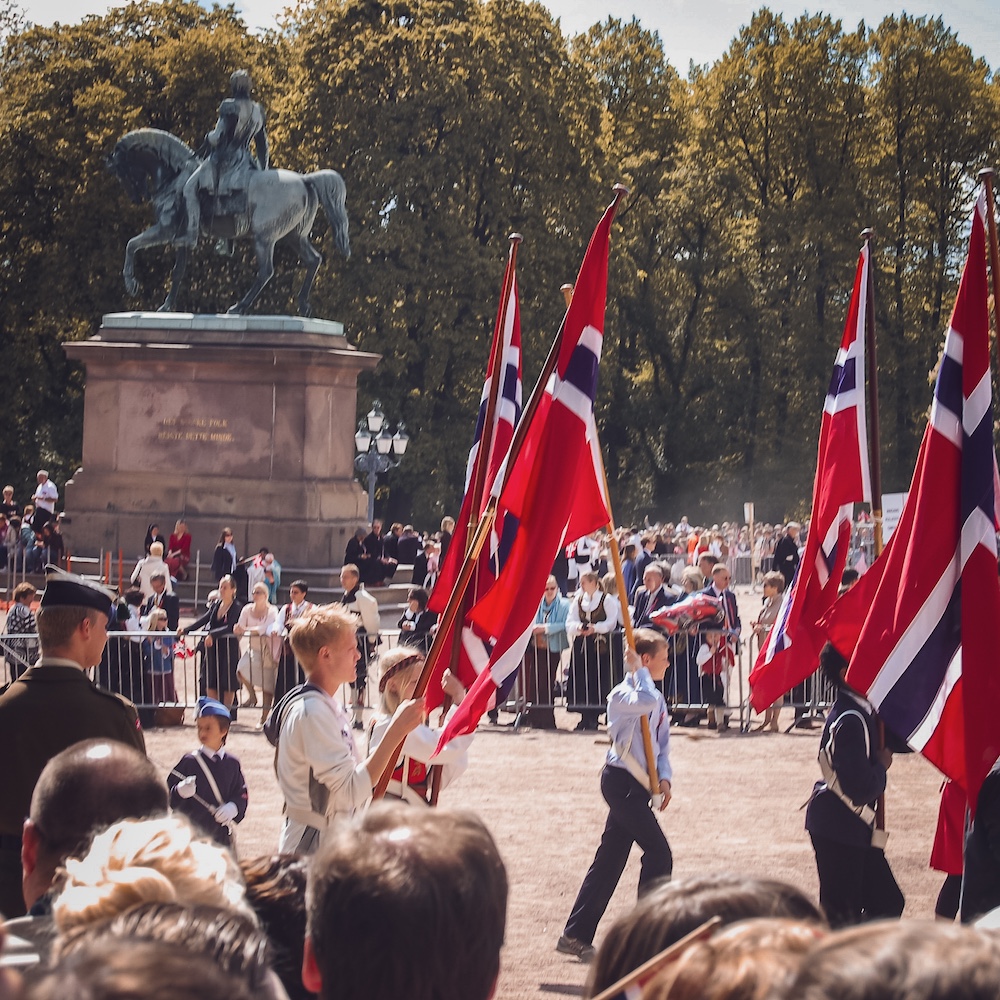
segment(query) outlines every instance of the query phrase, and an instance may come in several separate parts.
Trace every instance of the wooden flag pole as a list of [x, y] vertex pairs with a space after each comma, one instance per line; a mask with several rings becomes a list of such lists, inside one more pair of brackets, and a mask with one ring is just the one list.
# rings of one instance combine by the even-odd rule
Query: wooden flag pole
[[994, 168], [987, 168], [979, 172], [979, 178], [985, 187], [987, 204], [987, 227], [989, 242], [990, 271], [993, 294], [993, 313], [995, 338], [998, 357], [998, 370], [1000, 370], [1000, 315], [998, 311], [1000, 307], [1000, 251], [998, 245], [994, 189], [993, 180], [995, 173]]
[[722, 924], [722, 917], [714, 916], [693, 931], [648, 960], [632, 972], [596, 996], [592, 1000], [611, 1000], [624, 995], [626, 990], [633, 986], [641, 986], [645, 981], [665, 967], [675, 961], [693, 944], [711, 937]]
[[[594, 449], [600, 469], [604, 496], [609, 515], [607, 528], [610, 540], [610, 549], [620, 600], [622, 619], [628, 648], [635, 651], [634, 631], [628, 604], [628, 595], [626, 591], [620, 554], [618, 546], [610, 496], [609, 486], [603, 454], [597, 434], [596, 423], [592, 423], [592, 431], [595, 437]], [[649, 781], [651, 797], [655, 807], [660, 801], [659, 780], [648, 717], [644, 714], [640, 718], [640, 723]], [[568, 306], [573, 296], [573, 285], [565, 284], [561, 289]]]

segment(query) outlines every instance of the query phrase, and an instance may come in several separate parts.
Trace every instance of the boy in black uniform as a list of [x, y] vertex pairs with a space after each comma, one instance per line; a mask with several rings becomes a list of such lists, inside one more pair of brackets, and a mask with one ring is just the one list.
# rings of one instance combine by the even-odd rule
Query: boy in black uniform
[[905, 900], [884, 855], [885, 833], [875, 828], [875, 803], [886, 787], [887, 770], [892, 761], [892, 749], [880, 748], [876, 715], [873, 706], [844, 682], [848, 664], [829, 642], [820, 653], [820, 670], [838, 690], [821, 738], [819, 759], [824, 781], [816, 783], [807, 807], [805, 827], [809, 832], [816, 858], [820, 887], [820, 901], [833, 928], [871, 920], [901, 916]]

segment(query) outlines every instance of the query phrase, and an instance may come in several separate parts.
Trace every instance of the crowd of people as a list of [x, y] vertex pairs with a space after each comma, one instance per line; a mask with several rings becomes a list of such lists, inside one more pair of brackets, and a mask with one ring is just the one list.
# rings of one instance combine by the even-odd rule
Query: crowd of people
[[0, 544], [5, 555], [5, 564], [9, 572], [28, 573], [38, 572], [47, 564], [61, 565], [65, 558], [65, 548], [61, 524], [62, 516], [56, 514], [55, 507], [58, 500], [58, 489], [50, 479], [46, 470], [39, 470], [36, 477], [36, 488], [30, 503], [20, 505], [15, 499], [13, 485], [3, 487], [0, 505]]
[[[0, 911], [5, 917], [0, 994], [34, 1000], [61, 997], [408, 997], [489, 998], [495, 990], [506, 921], [507, 874], [496, 844], [481, 820], [468, 813], [424, 807], [466, 768], [470, 736], [457, 737], [435, 756], [442, 729], [427, 725], [424, 703], [412, 694], [425, 654], [420, 645], [402, 645], [373, 657], [380, 700], [363, 738], [340, 692], [358, 686], [358, 664], [374, 654], [363, 619], [371, 609], [358, 566], [343, 567], [344, 602], [313, 606], [299, 580], [287, 605], [275, 609], [264, 579], [252, 585], [252, 602], [237, 609], [236, 582], [224, 573], [211, 606], [186, 630], [204, 632], [203, 685], [196, 721], [198, 744], [163, 777], [147, 758], [139, 714], [129, 701], [90, 683], [84, 669], [101, 659], [116, 596], [91, 581], [51, 569], [34, 624], [41, 656], [0, 695], [0, 750], [9, 774], [0, 804]], [[870, 706], [846, 685], [842, 663], [825, 650], [823, 666], [838, 694], [820, 742], [821, 776], [805, 814], [821, 884], [819, 906], [794, 887], [773, 880], [717, 876], [672, 881], [673, 855], [653, 810], [670, 806], [670, 706], [661, 687], [674, 662], [656, 616], [684, 602], [665, 583], [671, 574], [644, 535], [632, 593], [615, 595], [596, 569], [582, 568], [572, 597], [563, 597], [555, 573], [548, 581], [535, 632], [546, 656], [609, 633], [603, 625], [628, 602], [637, 623], [635, 649], [622, 651], [622, 674], [609, 689], [605, 707], [610, 745], [600, 784], [609, 812], [601, 841], [555, 948], [592, 966], [584, 995], [594, 996], [633, 977], [632, 994], [651, 1000], [687, 998], [996, 997], [1000, 986], [1000, 941], [989, 926], [1000, 903], [1000, 859], [993, 825], [1000, 809], [1000, 777], [986, 781], [969, 841], [975, 865], [961, 924], [898, 923], [903, 901], [880, 844], [872, 810], [896, 747], [879, 748]], [[238, 759], [226, 750], [235, 691], [274, 669], [265, 734], [275, 747], [275, 772], [285, 804], [277, 855], [236, 863], [234, 845], [250, 794]], [[719, 609], [725, 626], [734, 610], [725, 555], [694, 550], [681, 572], [682, 586]], [[153, 564], [127, 603], [145, 627], [176, 612], [170, 573]], [[638, 904], [595, 943], [596, 932], [634, 842], [643, 851]], [[736, 618], [712, 648], [702, 628], [689, 631], [700, 667], [721, 658]], [[249, 632], [275, 638], [269, 665], [240, 651], [238, 639]], [[778, 549], [767, 574], [764, 619], [784, 585]], [[448, 671], [440, 684], [456, 711], [467, 693]], [[407, 609], [415, 636], [428, 595], [419, 587]], [[388, 779], [385, 803], [372, 804], [375, 786], [403, 746]], [[297, 672], [278, 679], [285, 650]], [[576, 683], [570, 673], [545, 675], [546, 680]]]

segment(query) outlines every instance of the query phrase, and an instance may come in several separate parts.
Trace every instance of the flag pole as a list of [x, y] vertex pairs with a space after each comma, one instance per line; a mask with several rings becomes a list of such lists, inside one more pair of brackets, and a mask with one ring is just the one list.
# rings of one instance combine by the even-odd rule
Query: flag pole
[[[603, 453], [597, 433], [596, 422], [592, 422], [591, 427], [594, 437], [594, 449], [600, 469], [602, 486], [609, 517], [607, 528], [609, 536], [609, 545], [620, 601], [622, 618], [627, 644], [630, 650], [635, 651], [634, 631], [628, 604], [628, 595], [626, 591], [611, 502], [609, 485]], [[660, 794], [659, 781], [648, 718], [644, 713], [640, 718], [640, 723], [651, 796], [654, 803], [658, 802]], [[572, 284], [564, 284], [561, 289], [568, 307], [572, 299], [574, 289]]]
[[[868, 250], [868, 266], [867, 270], [865, 322], [869, 409], [870, 453], [870, 478], [872, 494], [872, 514], [874, 529], [874, 558], [878, 558], [883, 548], [883, 518], [881, 484], [880, 439], [877, 370], [877, 350], [874, 317], [874, 291], [872, 253], [872, 241], [875, 234], [873, 229], [867, 228], [860, 233]], [[885, 830], [886, 817], [885, 796], [884, 791], [876, 800], [875, 811], [875, 827], [881, 831]], [[878, 742], [880, 751], [885, 748], [885, 729], [883, 721], [878, 717]]]
[[867, 227], [861, 234], [868, 251], [865, 328], [868, 377], [870, 448], [870, 464], [872, 499], [872, 516], [874, 527], [874, 558], [880, 556], [883, 546], [883, 523], [880, 451], [880, 433], [877, 370], [877, 349], [874, 319], [874, 293], [872, 251], [872, 243], [875, 233], [873, 229]]
[[978, 176], [985, 188], [987, 204], [987, 224], [989, 244], [990, 270], [993, 294], [993, 311], [994, 327], [998, 360], [998, 369], [1000, 369], [1000, 318], [998, 318], [998, 309], [1000, 309], [1000, 255], [995, 214], [995, 202], [993, 180], [995, 173], [994, 168], [985, 168], [979, 172]]

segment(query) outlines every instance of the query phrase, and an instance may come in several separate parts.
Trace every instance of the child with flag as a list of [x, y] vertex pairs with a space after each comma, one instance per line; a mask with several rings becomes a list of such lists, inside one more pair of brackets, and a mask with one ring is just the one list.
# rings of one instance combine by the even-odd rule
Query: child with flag
[[598, 924], [614, 892], [634, 841], [644, 850], [638, 889], [641, 893], [672, 873], [672, 853], [662, 829], [652, 811], [647, 764], [641, 731], [641, 718], [648, 717], [660, 783], [657, 806], [662, 811], [670, 801], [672, 772], [669, 759], [669, 715], [663, 696], [654, 684], [662, 680], [669, 666], [669, 648], [665, 636], [652, 629], [638, 629], [635, 633], [635, 649], [625, 651], [626, 676], [608, 695], [608, 726], [611, 745], [601, 777], [601, 790], [610, 810], [602, 838], [592, 864], [584, 880], [556, 949], [588, 963], [594, 955], [593, 941]]

